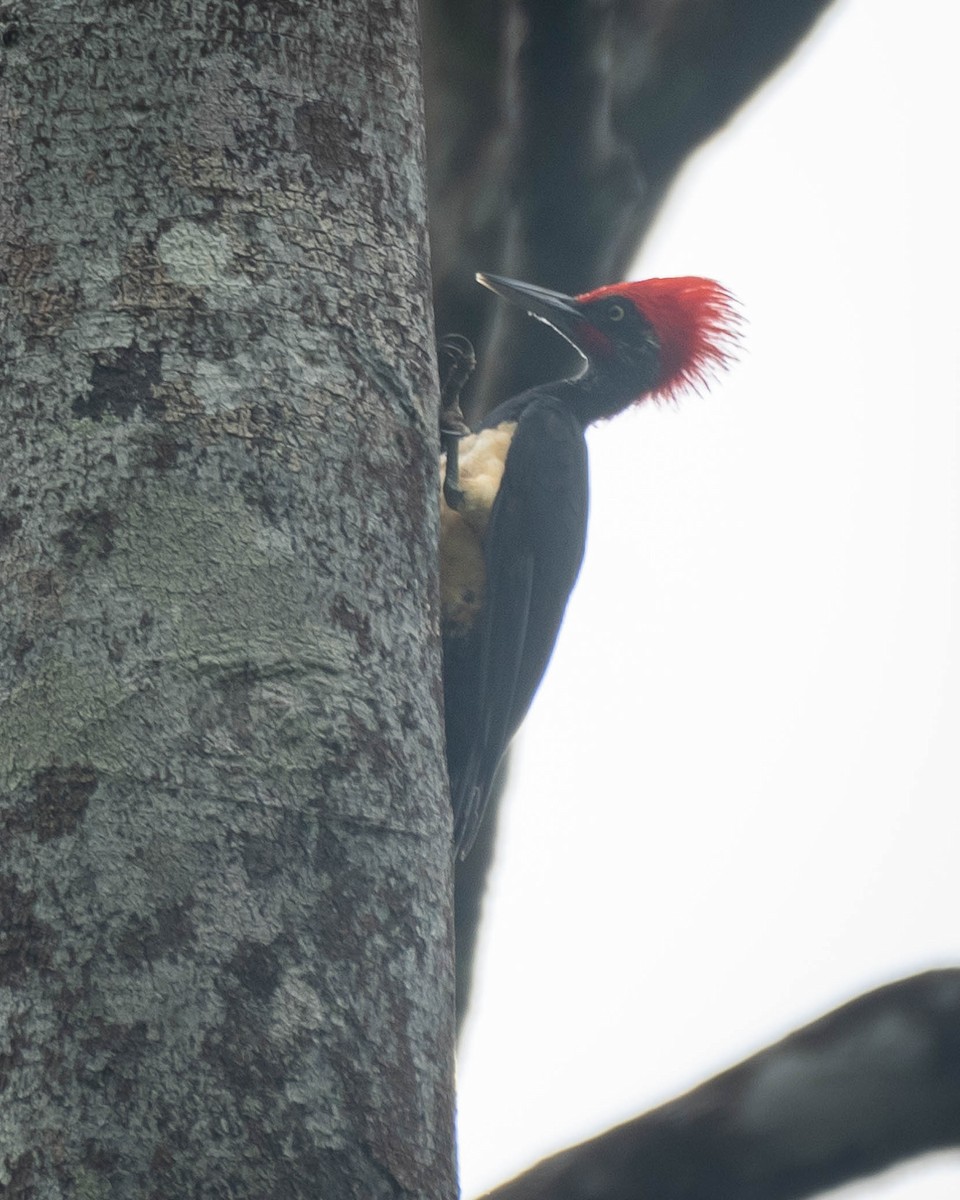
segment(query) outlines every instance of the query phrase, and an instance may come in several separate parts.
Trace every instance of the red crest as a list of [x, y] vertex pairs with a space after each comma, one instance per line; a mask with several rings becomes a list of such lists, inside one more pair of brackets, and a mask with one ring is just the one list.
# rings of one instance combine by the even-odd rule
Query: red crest
[[657, 385], [646, 394], [670, 399], [685, 388], [706, 386], [716, 371], [727, 366], [733, 357], [742, 322], [735, 297], [715, 280], [693, 277], [654, 278], [636, 282], [605, 286], [575, 298], [581, 303], [614, 296], [630, 301], [652, 325], [660, 344], [661, 373]]

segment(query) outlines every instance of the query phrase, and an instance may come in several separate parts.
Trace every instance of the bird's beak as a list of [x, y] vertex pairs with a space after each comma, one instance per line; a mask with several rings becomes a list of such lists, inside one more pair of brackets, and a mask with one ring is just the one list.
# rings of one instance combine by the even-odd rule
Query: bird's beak
[[476, 281], [510, 303], [524, 309], [531, 315], [549, 324], [569, 340], [576, 325], [583, 320], [574, 297], [526, 283], [488, 273], [476, 273]]

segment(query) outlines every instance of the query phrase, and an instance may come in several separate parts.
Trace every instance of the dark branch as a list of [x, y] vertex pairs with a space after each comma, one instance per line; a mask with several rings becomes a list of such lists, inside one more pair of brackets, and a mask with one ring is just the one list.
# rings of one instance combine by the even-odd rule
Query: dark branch
[[960, 969], [933, 971], [880, 988], [854, 1000], [672, 1102], [549, 1159], [489, 1194], [487, 1200], [639, 1200], [797, 1200], [929, 1151], [960, 1146]]

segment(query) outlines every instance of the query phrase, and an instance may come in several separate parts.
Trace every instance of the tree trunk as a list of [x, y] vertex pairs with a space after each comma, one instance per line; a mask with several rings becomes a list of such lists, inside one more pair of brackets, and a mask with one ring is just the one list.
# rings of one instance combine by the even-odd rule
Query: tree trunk
[[7, 1197], [380, 1197], [453, 1195], [449, 821], [443, 773], [435, 571], [436, 452], [415, 1], [360, 3], [28, 0], [0, 6], [0, 472], [0, 1088], [0, 1190]]

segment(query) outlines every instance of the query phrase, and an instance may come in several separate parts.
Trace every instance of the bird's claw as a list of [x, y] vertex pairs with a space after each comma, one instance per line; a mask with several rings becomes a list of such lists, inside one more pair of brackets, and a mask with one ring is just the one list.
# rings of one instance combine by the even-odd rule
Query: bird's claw
[[468, 433], [459, 406], [459, 399], [463, 386], [476, 368], [476, 357], [472, 344], [465, 336], [457, 334], [447, 334], [438, 342], [438, 356], [440, 367], [441, 408], [443, 413], [455, 410], [460, 422]]

